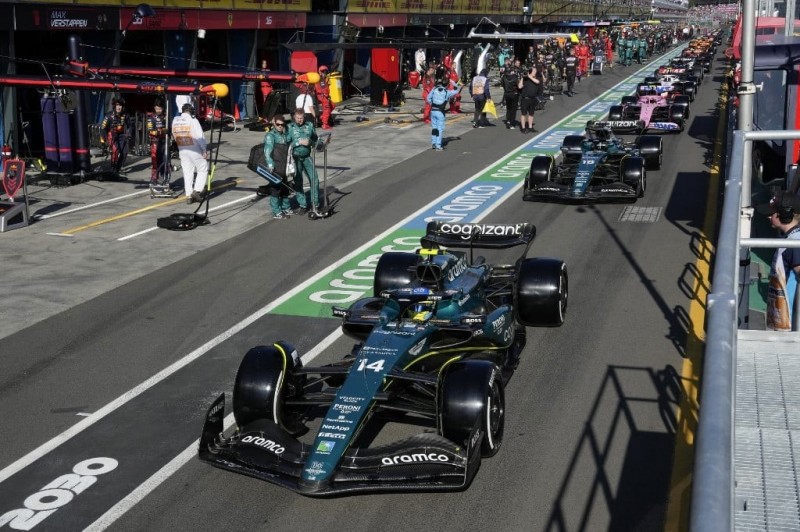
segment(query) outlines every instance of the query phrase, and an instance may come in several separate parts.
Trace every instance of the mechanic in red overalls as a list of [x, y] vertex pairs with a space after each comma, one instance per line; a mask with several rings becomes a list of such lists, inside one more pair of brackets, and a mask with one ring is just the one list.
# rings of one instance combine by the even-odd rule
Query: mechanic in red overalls
[[322, 107], [321, 120], [321, 125], [322, 129], [332, 129], [333, 124], [332, 113], [335, 107], [331, 99], [329, 83], [328, 78], [329, 70], [327, 66], [323, 65], [319, 67], [318, 72], [320, 75], [320, 81], [314, 87], [316, 96]]
[[614, 61], [613, 60], [613, 46], [612, 39], [607, 35], [603, 37], [604, 41], [605, 49], [608, 66], [609, 68], [613, 68]]
[[[101, 136], [100, 141], [103, 144], [108, 143], [111, 148], [111, 158], [113, 171], [119, 175], [128, 153], [128, 142], [130, 138], [130, 117], [125, 111], [125, 100], [121, 97], [112, 99], [112, 105], [113, 111], [105, 116], [101, 124], [101, 129], [105, 137]], [[127, 178], [119, 176], [120, 180], [125, 181]]]
[[576, 52], [576, 56], [579, 61], [578, 73], [578, 77], [588, 76], [588, 68], [589, 48], [584, 38], [577, 47]]
[[436, 76], [435, 78], [436, 66], [435, 61], [431, 61], [428, 65], [427, 69], [423, 77], [421, 85], [422, 97], [424, 104], [423, 119], [426, 124], [430, 124], [431, 120], [431, 105], [427, 100], [429, 93], [436, 87]]
[[449, 112], [452, 114], [461, 114], [461, 96], [459, 82], [459, 76], [454, 68], [449, 68], [448, 73], [449, 82], [448, 90], [460, 90], [449, 102]]

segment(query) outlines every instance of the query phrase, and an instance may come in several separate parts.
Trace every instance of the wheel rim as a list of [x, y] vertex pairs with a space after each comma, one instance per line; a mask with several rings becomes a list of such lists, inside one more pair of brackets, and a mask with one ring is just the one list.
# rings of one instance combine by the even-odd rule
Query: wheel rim
[[559, 279], [560, 300], [559, 301], [559, 313], [560, 323], [564, 323], [563, 322], [565, 318], [565, 313], [567, 308], [568, 298], [568, 279], [565, 273], [563, 271]]
[[503, 427], [504, 411], [504, 406], [498, 383], [494, 382], [487, 399], [486, 416], [486, 436], [489, 449], [494, 449], [499, 443], [500, 435]]

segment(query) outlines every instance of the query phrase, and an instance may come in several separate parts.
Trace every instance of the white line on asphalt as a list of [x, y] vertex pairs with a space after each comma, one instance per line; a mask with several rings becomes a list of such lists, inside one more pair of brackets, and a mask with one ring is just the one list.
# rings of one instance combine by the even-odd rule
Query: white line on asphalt
[[[108, 415], [200, 357], [215, 347], [263, 317], [283, 303], [315, 282], [384, 238], [466, 185], [476, 180], [495, 165], [497, 161], [494, 161], [468, 179], [455, 186], [374, 238], [333, 263], [246, 318], [228, 329], [101, 408], [91, 415], [9, 465], [0, 471], [0, 484], [18, 472], [101, 420]], [[166, 470], [167, 466], [151, 477], [158, 483], [150, 484], [144, 489], [142, 484], [136, 491], [140, 496], [139, 500], [171, 475], [174, 470], [159, 480], [154, 478], [161, 472]], [[315, 356], [324, 349], [321, 344], [334, 342], [341, 333], [337, 329], [311, 350], [307, 356], [313, 352]], [[564, 122], [568, 121], [582, 110], [583, 106], [536, 136], [532, 141], [544, 136]], [[510, 157], [522, 150], [530, 143], [526, 143], [498, 160]], [[520, 183], [500, 199], [505, 202], [521, 184]], [[481, 218], [499, 206], [501, 202], [495, 202]], [[641, 70], [608, 90], [613, 90], [641, 71]], [[178, 458], [188, 451], [184, 450], [179, 456], [172, 460], [170, 464], [179, 462]], [[195, 444], [188, 449], [196, 449]]]
[[49, 236], [66, 237], [72, 238], [74, 235], [62, 233], [57, 233], [47, 232], [49, 233], [44, 233]]
[[[221, 205], [209, 208], [209, 212], [213, 212], [224, 208], [234, 204], [242, 202], [246, 200], [251, 200], [256, 197], [256, 194], [251, 194], [246, 196], [245, 196]], [[148, 233], [159, 228], [155, 226], [145, 230], [116, 239], [119, 241], [124, 241]]]
[[[196, 456], [199, 443], [199, 438], [173, 459], [129, 494], [112, 507], [84, 530], [93, 532], [104, 530], [112, 524], [187, 463]], [[334, 331], [300, 358], [305, 366], [320, 354], [344, 334], [338, 326]], [[224, 419], [224, 431], [234, 424], [234, 417], [231, 412]]]
[[69, 214], [96, 207], [102, 205], [122, 200], [127, 198], [149, 193], [149, 189], [148, 189], [109, 199], [64, 211], [60, 211], [52, 214], [47, 214], [39, 215], [35, 214], [31, 217], [35, 220], [44, 220]]

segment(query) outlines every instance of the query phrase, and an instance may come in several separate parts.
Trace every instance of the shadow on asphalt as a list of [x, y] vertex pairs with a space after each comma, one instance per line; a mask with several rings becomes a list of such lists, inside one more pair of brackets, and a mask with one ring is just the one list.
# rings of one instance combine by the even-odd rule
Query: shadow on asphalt
[[[644, 367], [609, 366], [601, 383], [594, 401], [594, 407], [584, 425], [584, 430], [572, 454], [569, 467], [565, 474], [553, 504], [545, 531], [589, 531], [593, 515], [607, 513], [610, 517], [607, 529], [615, 532], [637, 530], [659, 530], [663, 528], [668, 499], [674, 443], [677, 425], [674, 413], [682, 393], [680, 377], [671, 365], [660, 370]], [[637, 412], [657, 407], [663, 423], [663, 430], [645, 429], [637, 423]], [[625, 448], [622, 468], [618, 465], [620, 447]], [[594, 471], [589, 482], [585, 481], [587, 468]], [[581, 515], [577, 522], [567, 516]], [[651, 394], [641, 391], [651, 385]], [[621, 471], [619, 478], [615, 478], [613, 471]], [[626, 390], [635, 389], [636, 393], [629, 395]]]

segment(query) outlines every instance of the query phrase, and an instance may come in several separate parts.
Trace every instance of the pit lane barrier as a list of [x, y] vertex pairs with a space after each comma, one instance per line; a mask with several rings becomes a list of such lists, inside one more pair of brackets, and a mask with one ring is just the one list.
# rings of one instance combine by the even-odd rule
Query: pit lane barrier
[[[734, 420], [735, 416], [734, 403], [737, 345], [737, 332], [742, 319], [739, 309], [739, 300], [747, 291], [748, 276], [742, 272], [749, 248], [800, 248], [800, 240], [742, 237], [749, 234], [753, 208], [743, 206], [742, 189], [750, 190], [751, 169], [744, 166], [746, 150], [752, 150], [752, 141], [800, 139], [800, 130], [771, 130], [748, 132], [738, 130], [733, 132], [733, 142], [727, 167], [724, 199], [716, 254], [712, 289], [707, 299], [707, 334], [700, 396], [701, 400], [695, 450], [690, 525], [692, 531], [715, 532], [729, 532], [734, 529]], [[800, 330], [800, 284], [795, 294], [791, 333], [774, 333], [784, 335], [798, 335]]]

